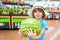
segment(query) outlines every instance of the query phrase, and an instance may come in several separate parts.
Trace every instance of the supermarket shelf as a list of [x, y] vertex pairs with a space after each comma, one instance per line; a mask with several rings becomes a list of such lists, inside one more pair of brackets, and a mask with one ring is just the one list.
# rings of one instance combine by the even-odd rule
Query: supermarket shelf
[[10, 28], [0, 28], [0, 30], [18, 30], [20, 28], [12, 28], [14, 29]]
[[9, 2], [11, 3], [7, 2], [2, 2], [3, 4], [7, 4], [16, 5], [20, 4], [18, 5], [31, 5], [28, 3], [17, 3]]
[[58, 14], [56, 13], [60, 14], [60, 10], [51, 10], [50, 13], [51, 13]]
[[[8, 22], [9, 26], [9, 28], [11, 28], [10, 21], [10, 16], [0, 16], [0, 20], [1, 18], [0, 23], [3, 23]], [[3, 29], [2, 27], [1, 29]], [[4, 20], [4, 18], [5, 18], [5, 19]], [[7, 21], [6, 22], [6, 20], [7, 20]], [[1, 26], [0, 25], [0, 27], [1, 27]]]
[[15, 21], [15, 23], [17, 19], [17, 22], [19, 20], [21, 19], [19, 18], [24, 18], [25, 19], [30, 17], [28, 16], [11, 16], [11, 21], [12, 29], [19, 29], [14, 26], [12, 25], [14, 25], [13, 22], [14, 24], [13, 19], [16, 19]]
[[45, 18], [48, 20], [59, 20], [60, 18], [60, 14], [50, 14]]
[[24, 14], [11, 14], [11, 16], [29, 16], [27, 14], [23, 15]]
[[0, 16], [0, 18], [9, 18], [11, 16]]
[[10, 16], [10, 14], [5, 14], [7, 15], [1, 14], [0, 15], [1, 16]]
[[[30, 18], [29, 16], [12, 16], [11, 20], [12, 19], [12, 29], [18, 29], [18, 27], [17, 28], [15, 28], [15, 26], [14, 26], [14, 22], [16, 22], [20, 24], [22, 20], [23, 21], [23, 19]], [[18, 18], [20, 21], [18, 21]], [[15, 19], [15, 21], [14, 20]], [[22, 18], [22, 19], [21, 18]], [[21, 20], [20, 19], [21, 19]], [[17, 20], [17, 21], [16, 21]]]
[[0, 14], [0, 16], [27, 16], [29, 15], [17, 14], [7, 14], [3, 15], [5, 14]]
[[12, 16], [12, 18], [29, 18], [29, 16]]

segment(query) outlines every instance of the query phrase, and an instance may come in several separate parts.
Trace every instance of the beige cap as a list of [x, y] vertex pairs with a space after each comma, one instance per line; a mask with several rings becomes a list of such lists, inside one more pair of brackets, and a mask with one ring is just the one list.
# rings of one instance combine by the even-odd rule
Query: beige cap
[[[30, 17], [34, 17], [32, 15], [32, 11], [36, 8], [40, 8], [40, 9], [44, 10], [43, 5], [38, 4], [40, 3], [35, 3], [32, 8], [28, 10], [28, 14]], [[46, 15], [46, 16], [50, 13], [48, 13], [44, 11]]]

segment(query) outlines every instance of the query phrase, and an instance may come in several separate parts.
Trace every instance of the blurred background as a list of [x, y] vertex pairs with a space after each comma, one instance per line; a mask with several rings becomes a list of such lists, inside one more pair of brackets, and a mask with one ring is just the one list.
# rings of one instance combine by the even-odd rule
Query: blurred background
[[[0, 0], [0, 40], [22, 40], [22, 38], [18, 38], [17, 36], [18, 32], [19, 27], [20, 29], [21, 23], [24, 19], [29, 18], [28, 13], [27, 15], [28, 10], [32, 8], [35, 3], [37, 3], [38, 6], [38, 4], [41, 5], [44, 9], [44, 10], [46, 13], [45, 20], [47, 21], [49, 29], [48, 30], [46, 33], [45, 40], [60, 40], [60, 0]], [[27, 40], [27, 38], [24, 39]]]

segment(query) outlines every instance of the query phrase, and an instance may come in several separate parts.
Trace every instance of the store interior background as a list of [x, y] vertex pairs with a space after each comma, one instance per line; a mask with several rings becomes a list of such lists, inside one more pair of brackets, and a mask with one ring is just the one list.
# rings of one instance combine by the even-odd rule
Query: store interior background
[[[22, 38], [18, 37], [18, 31], [21, 25], [21, 23], [25, 19], [30, 17], [27, 15], [28, 10], [31, 9], [33, 7], [34, 3], [37, 3], [38, 5], [41, 5], [45, 9], [45, 12], [48, 12], [46, 14], [45, 20], [47, 21], [49, 29], [47, 30], [47, 32], [46, 32], [45, 40], [60, 40], [60, 0], [0, 0], [0, 40], [22, 40]], [[24, 39], [27, 40], [27, 38]], [[39, 2], [37, 3], [37, 2]], [[39, 3], [39, 4], [38, 3]]]

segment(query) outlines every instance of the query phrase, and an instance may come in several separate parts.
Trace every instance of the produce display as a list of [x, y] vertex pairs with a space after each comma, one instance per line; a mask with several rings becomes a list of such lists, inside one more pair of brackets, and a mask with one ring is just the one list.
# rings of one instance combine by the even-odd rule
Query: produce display
[[27, 37], [27, 32], [31, 27], [32, 31], [36, 30], [37, 35], [40, 33], [41, 29], [41, 24], [37, 19], [33, 18], [29, 18], [27, 19], [22, 21], [20, 29], [23, 31], [25, 37], [26, 35]]
[[2, 2], [9, 3], [21, 4], [29, 4], [29, 2], [27, 2], [24, 0], [2, 0]]
[[7, 15], [5, 14], [9, 14], [9, 8], [8, 7], [4, 7], [2, 13], [2, 14]]
[[22, 15], [20, 14], [25, 15], [27, 15], [28, 8], [27, 7], [23, 7], [19, 6], [18, 7], [14, 6], [15, 7], [0, 7], [0, 14], [5, 14], [3, 15], [9, 14], [13, 14], [18, 15], [16, 14]]
[[4, 8], [0, 7], [0, 14], [2, 14]]

